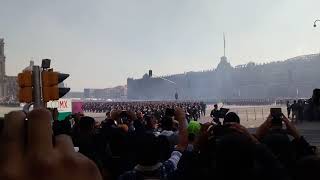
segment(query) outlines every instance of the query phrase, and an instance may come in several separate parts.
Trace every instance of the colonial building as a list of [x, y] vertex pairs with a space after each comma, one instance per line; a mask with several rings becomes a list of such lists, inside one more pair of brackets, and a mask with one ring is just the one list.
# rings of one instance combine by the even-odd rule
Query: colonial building
[[88, 88], [84, 89], [83, 98], [86, 99], [90, 98], [97, 99], [102, 99], [107, 100], [105, 99], [119, 100], [126, 99], [127, 93], [127, 87], [125, 86], [117, 86], [112, 88], [96, 89], [90, 89]]
[[6, 66], [5, 68], [6, 58], [4, 52], [4, 39], [0, 39], [0, 100], [2, 101], [15, 100], [17, 96], [17, 86], [18, 88], [17, 81], [17, 77], [15, 76], [7, 76], [6, 73]]
[[152, 77], [152, 75], [145, 74], [142, 78], [137, 79], [127, 78], [127, 98], [133, 100], [174, 100], [176, 92], [179, 96], [180, 100], [224, 100], [259, 99], [271, 99], [294, 98], [305, 98], [310, 97], [314, 88], [320, 88], [320, 73], [319, 69], [320, 65], [320, 54], [313, 54], [295, 57], [284, 61], [273, 62], [261, 64], [250, 63], [233, 67], [229, 62], [224, 51], [224, 56], [222, 56], [220, 62], [217, 67], [206, 71], [196, 72], [190, 72], [159, 77]]

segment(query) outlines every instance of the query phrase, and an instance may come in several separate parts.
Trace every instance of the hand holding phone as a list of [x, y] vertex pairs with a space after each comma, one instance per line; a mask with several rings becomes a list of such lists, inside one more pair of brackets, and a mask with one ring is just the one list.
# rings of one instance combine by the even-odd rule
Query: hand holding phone
[[295, 138], [295, 139], [299, 139], [301, 136], [298, 130], [292, 122], [290, 122], [283, 114], [283, 120], [286, 126], [286, 128], [289, 134]]

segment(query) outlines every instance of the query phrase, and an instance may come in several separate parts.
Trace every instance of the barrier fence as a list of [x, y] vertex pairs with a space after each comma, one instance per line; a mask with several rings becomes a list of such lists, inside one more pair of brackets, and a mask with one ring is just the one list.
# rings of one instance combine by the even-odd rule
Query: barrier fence
[[240, 118], [241, 124], [245, 125], [247, 127], [256, 127], [258, 126], [265, 121], [270, 113], [270, 108], [275, 107], [281, 107], [283, 114], [285, 114], [287, 117], [287, 110], [285, 106], [232, 106], [230, 107], [226, 106], [225, 108], [231, 109], [228, 111], [237, 113]]

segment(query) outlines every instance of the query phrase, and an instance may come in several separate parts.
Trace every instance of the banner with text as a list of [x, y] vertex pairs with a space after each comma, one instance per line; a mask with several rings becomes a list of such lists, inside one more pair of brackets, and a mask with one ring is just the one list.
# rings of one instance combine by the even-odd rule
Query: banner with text
[[60, 99], [57, 101], [51, 101], [47, 102], [47, 108], [57, 108], [59, 113], [58, 116], [58, 120], [60, 120], [60, 121], [65, 119], [65, 117], [66, 117], [72, 113], [72, 100], [70, 99]]

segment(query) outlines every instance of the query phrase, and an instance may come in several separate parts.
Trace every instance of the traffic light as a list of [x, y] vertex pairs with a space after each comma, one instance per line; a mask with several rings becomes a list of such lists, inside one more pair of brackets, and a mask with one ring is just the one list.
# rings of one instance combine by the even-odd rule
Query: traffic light
[[31, 103], [33, 100], [33, 95], [32, 78], [32, 72], [30, 71], [25, 71], [23, 72], [18, 74], [18, 84], [20, 88], [19, 90], [18, 97], [19, 101], [22, 102], [27, 103]]
[[56, 72], [54, 72], [51, 70], [43, 70], [41, 74], [42, 74], [42, 97], [44, 102], [47, 102], [53, 100], [57, 100], [62, 97], [70, 91], [70, 88], [62, 88], [58, 87], [58, 84], [62, 82], [69, 77], [69, 74], [65, 74]]

